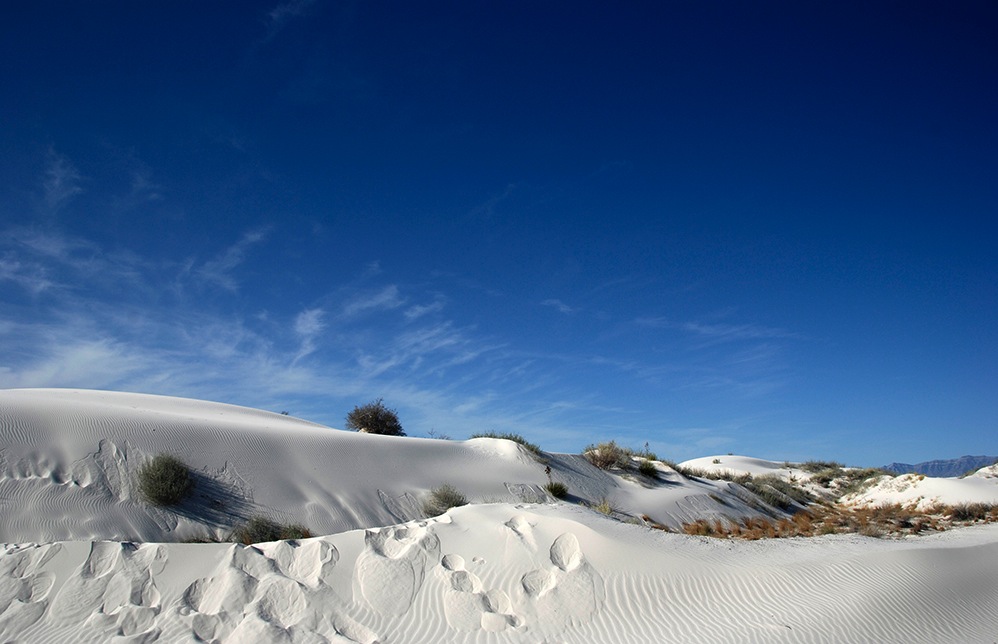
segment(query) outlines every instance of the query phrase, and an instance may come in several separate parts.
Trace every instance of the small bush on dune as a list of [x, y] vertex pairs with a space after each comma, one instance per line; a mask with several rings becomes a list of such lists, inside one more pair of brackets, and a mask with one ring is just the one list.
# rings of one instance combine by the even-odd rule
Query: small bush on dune
[[560, 482], [552, 481], [544, 486], [545, 490], [557, 499], [563, 499], [567, 497], [568, 493], [568, 488], [566, 484]]
[[593, 445], [591, 444], [585, 448], [583, 454], [588, 461], [597, 468], [604, 470], [626, 467], [629, 461], [630, 452], [617, 445], [615, 441], [611, 441]]
[[359, 432], [384, 435], [405, 436], [404, 432], [396, 411], [384, 405], [383, 400], [380, 398], [365, 405], [355, 407], [346, 417], [346, 428]]
[[145, 499], [152, 504], [160, 506], [168, 506], [178, 504], [190, 494], [194, 483], [187, 466], [180, 460], [170, 455], [160, 454], [140, 468], [138, 475], [140, 491]]
[[970, 521], [987, 520], [997, 506], [983, 503], [965, 503], [952, 506], [948, 509], [948, 514], [951, 520], [958, 521]]
[[603, 498], [597, 503], [590, 506], [594, 510], [604, 515], [611, 516], [616, 510], [616, 509], [607, 498]]
[[650, 459], [645, 458], [638, 464], [638, 471], [642, 474], [651, 478], [658, 478], [658, 469]]
[[466, 497], [450, 484], [445, 484], [432, 490], [428, 499], [424, 502], [423, 507], [424, 511], [427, 516], [437, 516], [443, 514], [451, 508], [466, 505], [468, 502]]
[[293, 539], [304, 539], [312, 536], [309, 530], [303, 526], [295, 524], [283, 525], [266, 518], [257, 516], [250, 519], [246, 524], [235, 529], [232, 534], [232, 540], [248, 545], [252, 544]]
[[472, 434], [469, 439], [480, 438], [492, 438], [510, 440], [521, 445], [531, 452], [536, 455], [540, 455], [541, 451], [539, 446], [526, 440], [522, 435], [513, 433], [502, 433], [489, 431]]
[[811, 460], [800, 464], [798, 468], [811, 473], [817, 473], [826, 470], [841, 470], [845, 467], [843, 464], [833, 461], [825, 461]]

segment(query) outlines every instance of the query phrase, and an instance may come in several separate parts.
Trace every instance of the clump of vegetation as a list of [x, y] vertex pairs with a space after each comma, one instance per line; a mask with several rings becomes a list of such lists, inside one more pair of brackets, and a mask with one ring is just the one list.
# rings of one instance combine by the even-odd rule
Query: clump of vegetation
[[597, 468], [604, 470], [626, 467], [629, 463], [631, 452], [617, 445], [615, 441], [611, 441], [594, 445], [590, 444], [585, 449], [583, 454], [588, 461]]
[[948, 511], [948, 515], [951, 520], [958, 521], [987, 521], [991, 515], [994, 515], [998, 506], [984, 503], [965, 503], [949, 507]]
[[590, 505], [591, 509], [605, 515], [610, 516], [617, 510], [608, 499], [604, 497], [597, 503]]
[[469, 438], [492, 438], [510, 440], [520, 444], [535, 455], [540, 456], [541, 450], [539, 446], [526, 440], [522, 435], [514, 433], [504, 433], [490, 431], [472, 434]]
[[445, 484], [432, 490], [429, 497], [423, 504], [423, 510], [427, 516], [437, 516], [443, 514], [451, 508], [466, 505], [468, 502], [467, 498], [462, 494], [453, 486], [449, 484]]
[[845, 480], [840, 492], [844, 495], [862, 491], [870, 487], [879, 479], [884, 476], [896, 477], [896, 473], [879, 468], [853, 468], [853, 469], [843, 469]]
[[658, 478], [658, 470], [654, 463], [651, 459], [645, 458], [640, 461], [638, 466], [638, 470], [641, 474], [651, 478]]
[[401, 436], [406, 435], [399, 420], [396, 410], [387, 407], [380, 398], [372, 402], [355, 408], [346, 416], [346, 428], [359, 432], [384, 435]]
[[282, 525], [264, 517], [254, 516], [245, 524], [236, 528], [231, 535], [231, 540], [248, 545], [258, 543], [295, 539], [311, 538], [312, 534], [306, 527], [296, 524]]
[[160, 506], [169, 506], [178, 504], [190, 494], [194, 486], [194, 482], [187, 465], [172, 455], [164, 454], [159, 454], [149, 462], [142, 466], [138, 473], [139, 485], [142, 496], [150, 503]]
[[552, 481], [544, 486], [544, 489], [554, 497], [558, 499], [565, 499], [568, 494], [568, 488], [566, 484], [556, 481]]
[[792, 508], [795, 502], [799, 504], [806, 505], [815, 500], [813, 496], [805, 490], [775, 475], [768, 475], [753, 478], [742, 484], [748, 489], [758, 496], [769, 505], [784, 510]]
[[826, 470], [841, 470], [845, 467], [843, 464], [833, 461], [827, 461], [811, 460], [800, 464], [798, 467], [803, 470], [812, 473], [817, 473]]

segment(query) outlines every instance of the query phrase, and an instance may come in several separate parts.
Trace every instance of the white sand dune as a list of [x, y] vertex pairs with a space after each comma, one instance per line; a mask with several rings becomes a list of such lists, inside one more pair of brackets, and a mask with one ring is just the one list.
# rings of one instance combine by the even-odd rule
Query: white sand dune
[[[0, 642], [575, 642], [702, 641], [747, 642], [994, 642], [998, 637], [998, 525], [979, 526], [916, 538], [881, 540], [851, 535], [749, 542], [715, 540], [663, 532], [612, 519], [574, 504], [550, 502], [540, 489], [547, 480], [542, 464], [514, 443], [490, 439], [455, 442], [357, 435], [255, 410], [174, 398], [88, 391], [24, 390], [0, 393], [0, 541]], [[688, 481], [664, 467], [659, 482], [601, 472], [576, 455], [550, 455], [553, 474], [579, 499], [610, 498], [620, 509], [670, 524], [712, 515], [749, 516], [755, 511], [724, 481]], [[150, 508], [136, 497], [133, 475], [144, 460], [164, 450], [179, 456], [198, 472], [196, 498], [176, 511]], [[322, 537], [257, 545], [164, 543], [212, 529], [221, 533], [249, 513], [304, 523]], [[449, 481], [474, 500], [496, 501], [453, 509], [438, 518], [422, 518], [419, 502], [430, 488]], [[738, 456], [732, 465], [766, 468], [765, 462]], [[998, 478], [974, 477], [992, 486]]]
[[998, 478], [995, 474], [996, 465], [981, 469], [970, 476], [959, 478], [934, 478], [916, 474], [907, 474], [894, 477], [885, 477], [867, 490], [843, 498], [844, 503], [859, 505], [881, 505], [891, 503], [924, 510], [940, 505], [954, 505], [970, 503], [998, 504]]

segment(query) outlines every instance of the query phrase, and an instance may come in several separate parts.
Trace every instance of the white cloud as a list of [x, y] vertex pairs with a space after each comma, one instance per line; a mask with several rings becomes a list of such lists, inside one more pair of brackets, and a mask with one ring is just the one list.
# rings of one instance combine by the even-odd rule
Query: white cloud
[[372, 311], [381, 311], [394, 309], [403, 305], [405, 301], [400, 295], [398, 285], [389, 285], [376, 292], [362, 294], [354, 297], [343, 306], [342, 314], [346, 317], [354, 317]]
[[408, 320], [415, 320], [423, 317], [429, 314], [441, 311], [445, 306], [445, 300], [439, 297], [431, 303], [423, 305], [414, 305], [408, 308], [404, 313], [405, 318]]
[[265, 239], [267, 230], [256, 230], [245, 233], [241, 239], [215, 258], [204, 263], [197, 273], [201, 278], [231, 291], [238, 291], [238, 282], [231, 274], [234, 269], [244, 262], [247, 253], [250, 248]]
[[48, 154], [47, 165], [42, 185], [44, 202], [49, 212], [53, 213], [59, 210], [74, 197], [82, 192], [81, 177], [78, 171], [66, 157], [50, 149]]
[[564, 314], [570, 314], [575, 312], [576, 310], [562, 302], [560, 299], [548, 299], [541, 302], [541, 305], [554, 308]]
[[295, 357], [294, 362], [295, 362], [314, 352], [316, 348], [315, 339], [324, 330], [325, 326], [323, 321], [324, 311], [317, 308], [303, 310], [296, 316], [294, 327], [295, 333], [300, 337], [300, 347], [298, 353]]

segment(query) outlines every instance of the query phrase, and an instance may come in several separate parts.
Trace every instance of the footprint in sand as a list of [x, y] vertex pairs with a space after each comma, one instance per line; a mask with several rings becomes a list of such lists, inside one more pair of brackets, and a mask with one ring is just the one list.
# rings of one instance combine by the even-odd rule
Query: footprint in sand
[[422, 524], [415, 524], [365, 531], [365, 548], [358, 558], [354, 577], [355, 595], [364, 598], [371, 608], [384, 615], [400, 615], [408, 611], [423, 582], [429, 563], [439, 560], [440, 540]]
[[63, 548], [59, 544], [48, 545], [8, 546], [2, 552], [0, 559], [0, 641], [12, 641], [15, 634], [19, 633], [39, 620], [48, 608], [48, 596], [54, 583], [55, 577], [53, 573], [39, 570]]
[[532, 622], [555, 628], [571, 623], [586, 623], [601, 608], [605, 599], [605, 591], [602, 577], [586, 560], [575, 534], [564, 533], [554, 541], [549, 552], [549, 558], [552, 565], [530, 571], [521, 578], [518, 606], [520, 613], [530, 617]]
[[456, 630], [469, 631], [481, 630], [496, 632], [521, 625], [522, 621], [513, 613], [511, 600], [506, 592], [499, 589], [495, 589], [483, 592], [481, 580], [474, 574], [466, 569], [464, 558], [456, 554], [449, 554], [440, 559], [445, 581], [449, 584], [444, 593], [444, 611], [448, 624]]
[[162, 572], [167, 560], [166, 550], [161, 545], [105, 542], [94, 542], [87, 559], [74, 576], [67, 581], [55, 599], [52, 612], [62, 624], [82, 624], [103, 636], [154, 637], [160, 632], [156, 624], [161, 611], [161, 596], [153, 577]]

